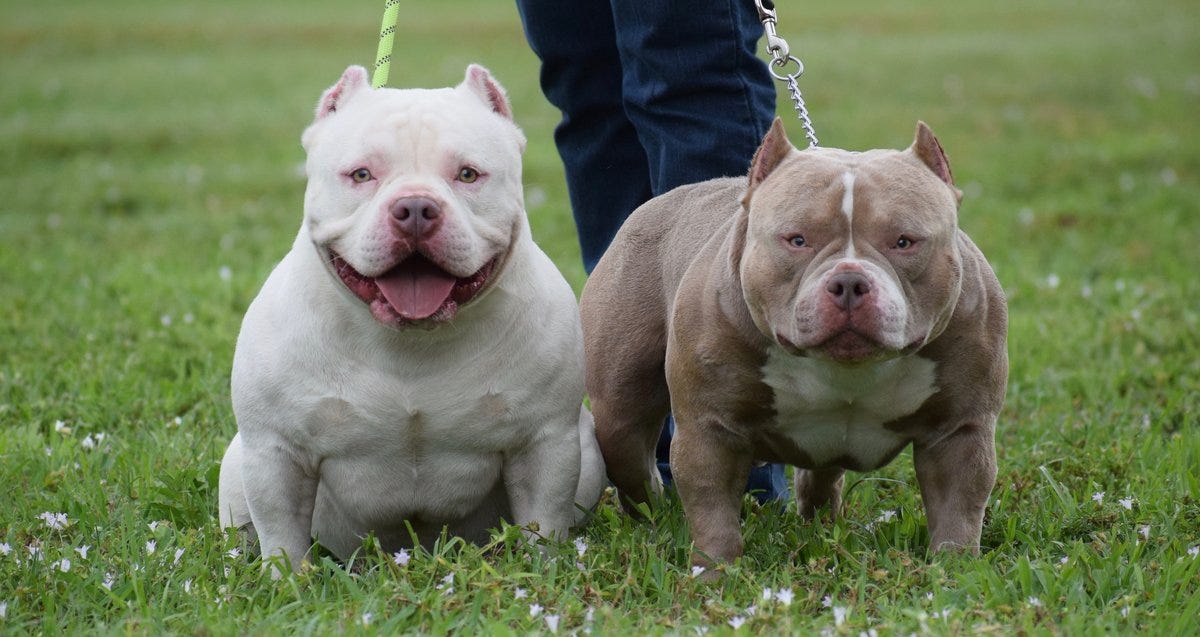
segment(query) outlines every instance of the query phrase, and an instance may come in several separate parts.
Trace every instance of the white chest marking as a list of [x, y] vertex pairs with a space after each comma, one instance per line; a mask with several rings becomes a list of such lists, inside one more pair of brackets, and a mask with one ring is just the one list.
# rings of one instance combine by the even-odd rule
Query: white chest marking
[[842, 212], [847, 218], [849, 231], [847, 245], [847, 258], [853, 258], [856, 256], [854, 250], [852, 232], [853, 211], [854, 205], [853, 192], [855, 180], [854, 172], [846, 171], [842, 176], [842, 181], [844, 189], [842, 200]]
[[778, 348], [772, 348], [762, 369], [764, 381], [773, 389], [777, 429], [789, 438], [819, 466], [843, 457], [853, 458], [863, 469], [880, 467], [907, 439], [882, 425], [914, 412], [936, 391], [935, 378], [936, 362], [918, 357], [908, 357], [858, 366], [844, 366], [816, 359], [795, 357]]

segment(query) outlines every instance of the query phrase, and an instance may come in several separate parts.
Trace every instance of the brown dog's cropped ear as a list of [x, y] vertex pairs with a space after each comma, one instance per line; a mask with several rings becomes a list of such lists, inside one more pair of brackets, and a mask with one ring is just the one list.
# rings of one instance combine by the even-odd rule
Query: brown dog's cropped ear
[[496, 113], [510, 120], [514, 120], [511, 106], [505, 91], [485, 67], [477, 64], [471, 64], [467, 69], [462, 85], [466, 86]]
[[914, 140], [910, 150], [940, 179], [953, 189], [958, 201], [961, 202], [962, 192], [954, 186], [954, 181], [949, 162], [941, 145], [932, 131], [923, 121], [918, 121]]
[[776, 117], [755, 154], [751, 164], [747, 189], [743, 201], [743, 206], [748, 206], [752, 193], [756, 188], [782, 161], [790, 153], [796, 150], [788, 138], [781, 118]]
[[315, 116], [317, 120], [327, 116], [337, 111], [339, 107], [344, 105], [355, 93], [369, 87], [369, 81], [366, 69], [362, 66], [352, 65], [345, 70], [338, 82], [323, 93], [318, 103]]

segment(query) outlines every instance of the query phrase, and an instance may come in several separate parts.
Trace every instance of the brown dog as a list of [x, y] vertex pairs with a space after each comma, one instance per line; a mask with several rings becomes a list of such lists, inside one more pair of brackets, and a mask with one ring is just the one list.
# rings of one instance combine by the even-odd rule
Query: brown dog
[[682, 187], [646, 203], [629, 218], [587, 283], [581, 301], [589, 393], [608, 473], [627, 507], [662, 489], [653, 454], [665, 414], [673, 410], [677, 426], [670, 457], [700, 564], [731, 560], [743, 553], [738, 513], [749, 470], [757, 460], [796, 465], [795, 489], [800, 513], [811, 518], [820, 506], [839, 507], [844, 470], [866, 471], [885, 465], [911, 442], [934, 550], [955, 547], [978, 553], [984, 508], [995, 480], [994, 428], [1007, 381], [1006, 308], [1003, 293], [985, 258], [956, 223], [961, 193], [954, 187], [947, 159], [931, 130], [920, 122], [913, 145], [905, 151], [875, 150], [859, 153], [823, 148], [796, 151], [777, 119], [753, 160], [749, 178], [725, 178]]

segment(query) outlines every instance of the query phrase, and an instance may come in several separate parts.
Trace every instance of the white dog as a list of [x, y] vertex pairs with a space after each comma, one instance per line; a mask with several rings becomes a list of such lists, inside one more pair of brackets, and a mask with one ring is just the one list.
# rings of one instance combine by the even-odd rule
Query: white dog
[[484, 68], [472, 64], [459, 87], [434, 90], [371, 89], [364, 68], [353, 66], [319, 100], [314, 123], [303, 133], [308, 180], [303, 224], [290, 252], [275, 269], [248, 310], [237, 343], [232, 375], [232, 399], [238, 427], [220, 469], [219, 519], [223, 527], [254, 527], [264, 557], [283, 553], [298, 566], [315, 539], [342, 559], [350, 555], [370, 532], [387, 548], [411, 544], [410, 524], [420, 542], [430, 544], [442, 530], [477, 542], [503, 518], [545, 536], [560, 537], [597, 501], [604, 486], [604, 472], [589, 413], [581, 407], [584, 389], [581, 331], [574, 295], [561, 274], [532, 240], [524, 209], [520, 157], [525, 142], [503, 90]]

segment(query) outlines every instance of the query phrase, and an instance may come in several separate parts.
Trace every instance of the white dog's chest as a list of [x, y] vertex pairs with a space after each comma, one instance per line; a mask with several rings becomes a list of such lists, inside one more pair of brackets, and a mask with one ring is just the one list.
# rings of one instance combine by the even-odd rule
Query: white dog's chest
[[862, 469], [876, 468], [887, 462], [908, 440], [899, 433], [887, 428], [884, 424], [915, 412], [936, 391], [935, 380], [936, 363], [925, 358], [909, 357], [876, 363], [850, 367], [810, 358], [799, 358], [780, 350], [772, 350], [762, 370], [764, 382], [773, 389], [777, 432], [788, 438], [817, 466], [849, 460]]

